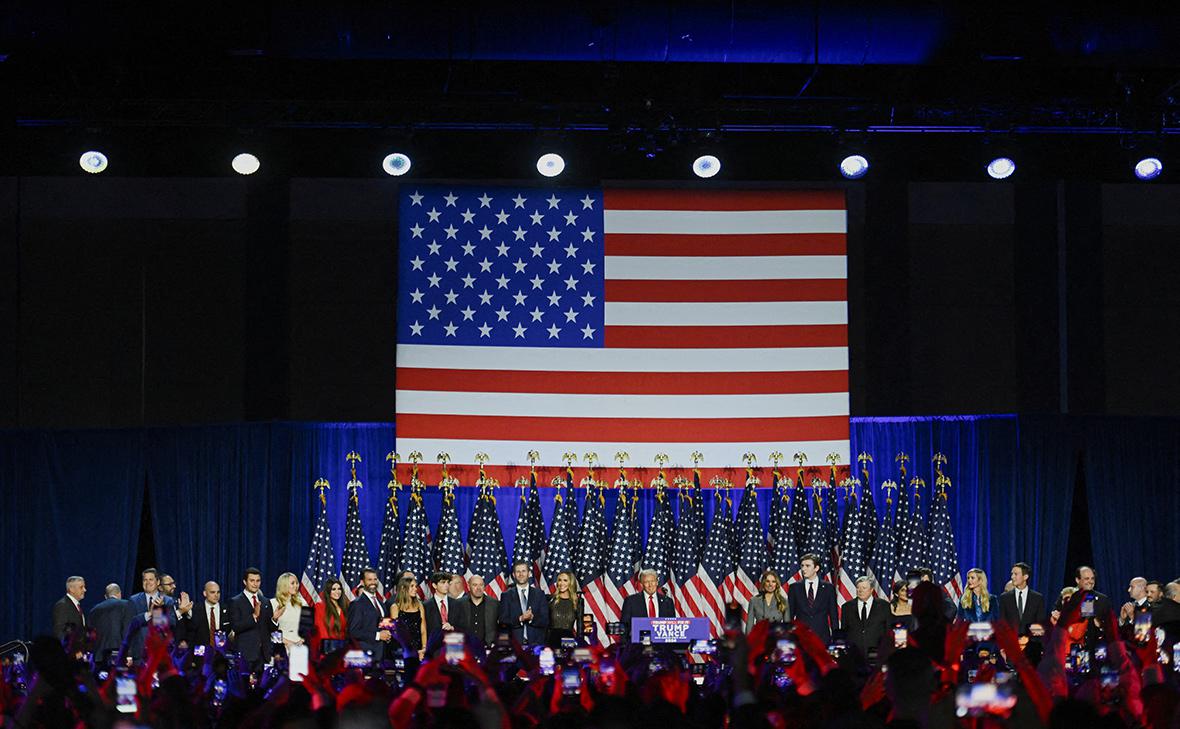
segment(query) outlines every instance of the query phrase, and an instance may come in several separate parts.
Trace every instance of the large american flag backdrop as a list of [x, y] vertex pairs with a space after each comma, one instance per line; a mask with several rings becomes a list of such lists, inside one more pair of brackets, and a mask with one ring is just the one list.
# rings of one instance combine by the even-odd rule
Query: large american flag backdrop
[[849, 433], [845, 205], [842, 191], [787, 190], [732, 191], [424, 186], [402, 188], [399, 204], [399, 248], [396, 431], [399, 452], [421, 451], [428, 460], [445, 451], [456, 464], [471, 464], [477, 451], [489, 454], [489, 472], [522, 464], [528, 451], [538, 450], [544, 466], [559, 466], [563, 453], [597, 453], [606, 465], [617, 451], [628, 452], [631, 464], [650, 465], [661, 452], [675, 465], [690, 465], [692, 452], [701, 451], [709, 466], [741, 466], [743, 453], [804, 452], [817, 464], [831, 452], [849, 464]]

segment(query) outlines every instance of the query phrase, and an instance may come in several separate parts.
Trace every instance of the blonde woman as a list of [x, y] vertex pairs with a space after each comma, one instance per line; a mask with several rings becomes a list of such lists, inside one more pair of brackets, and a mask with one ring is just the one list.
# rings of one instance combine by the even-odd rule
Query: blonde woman
[[571, 638], [575, 636], [576, 624], [580, 619], [582, 612], [581, 604], [576, 577], [571, 571], [560, 571], [555, 580], [555, 593], [550, 599], [550, 624], [547, 643], [552, 646], [560, 646], [561, 638]]
[[789, 610], [787, 601], [781, 590], [781, 582], [777, 573], [771, 569], [766, 569], [760, 578], [760, 592], [750, 600], [746, 625], [746, 633], [750, 632], [757, 622], [763, 621], [780, 622], [786, 622], [790, 620]]
[[398, 635], [408, 651], [413, 652], [420, 661], [424, 656], [427, 634], [423, 610], [418, 595], [418, 582], [411, 572], [405, 572], [399, 581], [394, 599], [389, 605], [389, 617], [394, 621]]
[[283, 642], [286, 647], [303, 644], [304, 640], [300, 635], [300, 626], [304, 604], [299, 592], [299, 582], [294, 574], [287, 572], [279, 576], [276, 584], [275, 595], [271, 600], [274, 621], [278, 626], [283, 636]]
[[966, 589], [958, 607], [958, 618], [972, 622], [994, 622], [998, 615], [998, 600], [995, 595], [989, 593], [987, 576], [981, 569], [973, 568], [967, 572]]

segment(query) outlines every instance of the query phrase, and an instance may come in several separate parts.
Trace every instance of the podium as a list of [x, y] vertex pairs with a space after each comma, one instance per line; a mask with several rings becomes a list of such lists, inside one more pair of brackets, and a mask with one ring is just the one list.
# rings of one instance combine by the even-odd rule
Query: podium
[[708, 640], [710, 636], [710, 624], [708, 618], [698, 617], [676, 617], [640, 618], [632, 618], [630, 641], [634, 643], [642, 642], [641, 631], [650, 631], [650, 642], [654, 645], [662, 644], [687, 643], [696, 640]]

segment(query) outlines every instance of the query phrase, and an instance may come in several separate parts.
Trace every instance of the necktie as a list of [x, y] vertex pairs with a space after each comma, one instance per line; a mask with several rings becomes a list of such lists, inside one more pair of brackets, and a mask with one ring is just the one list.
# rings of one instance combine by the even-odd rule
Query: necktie
[[521, 608], [522, 612], [527, 611], [527, 592], [522, 588], [519, 592]]
[[862, 623], [866, 621], [867, 615], [866, 616], [867, 610], [867, 605], [863, 600], [860, 604], [860, 619]]
[[657, 613], [654, 599], [654, 595], [649, 595], [649, 602], [648, 617], [653, 618], [657, 617]]
[[85, 621], [85, 617], [79, 603], [75, 603], [75, 607], [79, 615], [80, 621], [80, 625], [84, 628], [86, 624]]
[[379, 614], [382, 612], [379, 603], [374, 595], [370, 595], [370, 600], [374, 608]]
[[809, 604], [813, 604], [815, 595], [814, 594], [814, 583], [808, 581], [807, 593], [807, 597]]
[[252, 596], [252, 607], [256, 610], [259, 606], [257, 595], [258, 594], [256, 594]]
[[214, 640], [214, 635], [217, 630], [217, 623], [215, 613], [215, 609], [210, 605], [209, 612], [209, 644], [213, 646]]
[[449, 622], [448, 615], [447, 602], [445, 598], [439, 601], [439, 609], [442, 622], [445, 623]]
[[1021, 618], [1023, 617], [1024, 607], [1024, 602], [1023, 591], [1018, 591], [1017, 595], [1018, 601], [1018, 613]]

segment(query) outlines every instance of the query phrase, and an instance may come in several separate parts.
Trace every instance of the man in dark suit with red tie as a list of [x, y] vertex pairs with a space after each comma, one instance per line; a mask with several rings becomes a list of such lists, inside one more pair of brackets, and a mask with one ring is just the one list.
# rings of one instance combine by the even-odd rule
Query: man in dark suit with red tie
[[191, 620], [181, 621], [190, 623], [190, 631], [187, 638], [190, 645], [212, 645], [215, 634], [220, 631], [228, 634], [230, 630], [229, 610], [221, 600], [221, 590], [218, 582], [210, 581], [205, 584], [203, 592], [204, 600], [193, 607]]
[[621, 611], [620, 621], [624, 624], [626, 631], [624, 640], [629, 641], [631, 637], [633, 619], [647, 617], [675, 617], [675, 608], [673, 600], [669, 597], [658, 593], [658, 574], [655, 570], [645, 569], [639, 573], [640, 584], [643, 588], [641, 592], [630, 595], [624, 599]]
[[432, 595], [423, 602], [423, 615], [426, 622], [428, 641], [438, 632], [445, 631], [469, 632], [470, 628], [467, 606], [464, 602], [451, 597], [449, 589], [453, 579], [458, 579], [449, 572], [436, 572], [430, 576]]
[[832, 632], [839, 629], [839, 620], [835, 590], [831, 584], [819, 579], [819, 558], [813, 554], [805, 554], [800, 561], [800, 569], [803, 579], [790, 585], [788, 589], [788, 603], [790, 614], [808, 625], [826, 645], [830, 640]]
[[385, 648], [392, 636], [389, 630], [381, 628], [380, 624], [388, 615], [377, 594], [377, 573], [374, 569], [364, 568], [361, 575], [362, 590], [346, 609], [346, 620], [349, 638], [353, 640], [364, 650], [370, 653], [374, 665], [380, 664], [385, 659]]
[[70, 576], [66, 582], [66, 595], [54, 604], [52, 612], [54, 635], [59, 639], [63, 638], [68, 630], [72, 629], [77, 630], [86, 627], [85, 617], [80, 604], [86, 592], [85, 579], [79, 576]]
[[271, 633], [277, 629], [270, 600], [261, 593], [261, 572], [256, 568], [250, 567], [244, 572], [243, 583], [244, 590], [230, 601], [229, 620], [233, 628], [234, 642], [238, 651], [248, 664], [252, 670], [257, 670], [270, 659], [272, 652]]

